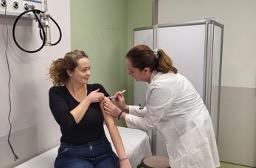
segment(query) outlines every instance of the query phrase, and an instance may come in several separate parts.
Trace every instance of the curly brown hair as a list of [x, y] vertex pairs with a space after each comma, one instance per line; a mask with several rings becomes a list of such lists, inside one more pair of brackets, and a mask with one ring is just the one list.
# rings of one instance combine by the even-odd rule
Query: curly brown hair
[[64, 58], [59, 58], [53, 61], [50, 66], [49, 71], [49, 77], [52, 82], [54, 86], [61, 86], [65, 84], [69, 79], [69, 74], [68, 76], [67, 70], [73, 71], [77, 66], [78, 65], [77, 62], [78, 60], [85, 57], [88, 58], [87, 54], [83, 51], [79, 50], [74, 50], [65, 54]]

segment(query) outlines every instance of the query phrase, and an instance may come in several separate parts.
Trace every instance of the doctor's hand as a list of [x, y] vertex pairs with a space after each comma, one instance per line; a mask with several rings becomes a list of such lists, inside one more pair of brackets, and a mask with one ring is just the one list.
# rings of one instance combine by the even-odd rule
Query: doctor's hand
[[101, 109], [103, 113], [104, 120], [107, 126], [109, 125], [113, 125], [111, 124], [115, 125], [115, 120], [113, 116], [107, 114], [105, 111], [103, 106], [104, 102], [108, 101], [111, 102], [111, 100], [107, 97], [104, 98], [104, 99], [100, 104]]
[[122, 91], [119, 91], [114, 94], [115, 99], [114, 104], [116, 105], [121, 109], [126, 112], [128, 112], [128, 105], [126, 104], [124, 96]]
[[104, 101], [103, 106], [105, 114], [106, 112], [109, 116], [110, 115], [114, 117], [117, 118], [119, 114], [120, 114], [122, 110], [116, 106], [110, 101]]

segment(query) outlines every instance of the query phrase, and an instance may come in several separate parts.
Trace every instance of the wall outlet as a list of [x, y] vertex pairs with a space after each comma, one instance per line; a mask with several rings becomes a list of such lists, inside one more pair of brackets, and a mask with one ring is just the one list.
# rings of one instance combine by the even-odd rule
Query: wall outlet
[[42, 10], [42, 0], [0, 0], [0, 15], [4, 15], [6, 10], [6, 14], [9, 16], [17, 16], [23, 12], [27, 10], [34, 9]]

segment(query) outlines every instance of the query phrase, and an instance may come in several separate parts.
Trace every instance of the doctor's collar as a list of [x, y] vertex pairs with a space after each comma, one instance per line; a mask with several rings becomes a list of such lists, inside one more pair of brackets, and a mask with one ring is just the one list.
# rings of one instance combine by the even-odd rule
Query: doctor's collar
[[155, 69], [154, 71], [152, 71], [151, 77], [149, 83], [151, 83], [153, 79], [156, 75], [158, 73]]

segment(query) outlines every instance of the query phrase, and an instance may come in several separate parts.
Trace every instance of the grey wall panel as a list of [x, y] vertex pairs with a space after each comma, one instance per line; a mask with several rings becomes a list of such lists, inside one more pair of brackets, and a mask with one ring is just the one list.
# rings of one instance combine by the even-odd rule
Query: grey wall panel
[[229, 87], [221, 87], [221, 95], [219, 125], [219, 151], [221, 160], [223, 161], [255, 167], [256, 167], [256, 121], [255, 123], [256, 116], [256, 88]]

